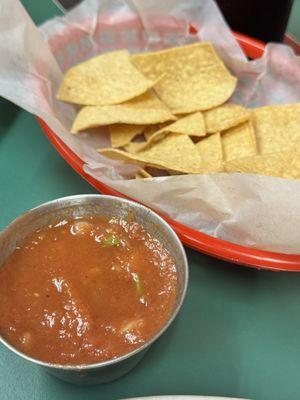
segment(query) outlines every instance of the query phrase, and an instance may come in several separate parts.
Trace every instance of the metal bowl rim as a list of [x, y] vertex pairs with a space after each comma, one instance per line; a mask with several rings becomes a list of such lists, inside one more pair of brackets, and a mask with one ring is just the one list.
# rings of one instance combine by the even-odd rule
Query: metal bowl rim
[[176, 317], [183, 303], [186, 294], [189, 274], [187, 257], [183, 246], [177, 235], [167, 222], [151, 209], [137, 202], [114, 196], [109, 195], [91, 194], [83, 194], [79, 195], [75, 195], [58, 198], [41, 204], [27, 211], [16, 218], [0, 233], [0, 238], [5, 235], [6, 231], [13, 228], [23, 221], [21, 220], [28, 215], [37, 213], [53, 204], [72, 200], [85, 199], [95, 199], [104, 198], [119, 203], [125, 203], [134, 208], [143, 209], [149, 213], [159, 224], [164, 226], [167, 230], [169, 235], [171, 236], [180, 250], [181, 255], [183, 259], [184, 279], [182, 293], [179, 301], [177, 305], [166, 322], [159, 331], [140, 347], [139, 347], [128, 353], [113, 359], [101, 362], [89, 364], [70, 364], [66, 365], [47, 362], [31, 357], [16, 348], [7, 341], [0, 335], [0, 342], [17, 355], [29, 361], [41, 366], [53, 369], [79, 371], [88, 370], [111, 366], [122, 362], [146, 349], [154, 343], [167, 329], [172, 323]]

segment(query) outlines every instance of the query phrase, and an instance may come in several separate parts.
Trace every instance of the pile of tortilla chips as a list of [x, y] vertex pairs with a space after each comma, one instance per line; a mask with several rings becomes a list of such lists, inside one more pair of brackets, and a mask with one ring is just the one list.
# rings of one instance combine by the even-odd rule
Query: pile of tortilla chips
[[298, 145], [300, 141], [300, 104], [266, 106], [250, 110], [239, 105], [227, 103], [237, 85], [237, 79], [230, 74], [210, 43], [198, 43], [151, 53], [136, 54], [131, 56], [127, 50], [120, 50], [100, 55], [72, 68], [66, 73], [58, 93], [58, 99], [83, 106], [79, 112], [72, 126], [72, 134], [94, 128], [108, 126], [111, 140], [111, 148], [99, 149], [100, 154], [110, 158], [140, 165], [135, 178], [150, 178], [154, 176], [173, 174], [231, 172], [254, 173], [289, 178], [300, 178], [300, 158], [298, 154]]

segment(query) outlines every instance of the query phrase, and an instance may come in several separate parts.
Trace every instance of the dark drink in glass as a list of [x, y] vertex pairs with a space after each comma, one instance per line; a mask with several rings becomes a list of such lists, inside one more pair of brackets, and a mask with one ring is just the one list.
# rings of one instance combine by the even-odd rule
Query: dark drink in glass
[[293, 0], [216, 0], [221, 10], [231, 29], [248, 35], [266, 42], [275, 41], [279, 42], [283, 40]]

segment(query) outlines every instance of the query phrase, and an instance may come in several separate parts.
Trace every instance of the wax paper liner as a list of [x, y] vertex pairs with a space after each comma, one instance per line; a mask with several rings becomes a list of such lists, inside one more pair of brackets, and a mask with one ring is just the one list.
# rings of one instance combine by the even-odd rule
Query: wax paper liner
[[268, 44], [263, 57], [255, 61], [248, 61], [230, 31], [214, 2], [210, 0], [102, 0], [87, 0], [64, 16], [52, 19], [39, 28], [36, 27], [18, 0], [2, 0], [0, 18], [0, 95], [43, 119], [60, 138], [85, 162], [84, 168], [87, 173], [121, 192], [146, 204], [191, 227], [219, 238], [251, 247], [287, 253], [300, 253], [299, 239], [300, 235], [300, 182], [290, 180], [253, 175], [229, 174], [172, 176], [143, 180], [132, 180], [137, 167], [108, 159], [97, 153], [96, 148], [109, 146], [109, 138], [106, 130], [97, 130], [92, 134], [70, 135], [69, 130], [78, 108], [56, 101], [55, 96], [64, 72], [71, 66], [96, 54], [120, 48], [127, 48], [132, 52], [153, 50], [200, 41], [212, 41], [224, 62], [238, 78], [238, 86], [231, 100], [249, 107], [271, 104], [296, 102], [300, 100], [300, 60], [287, 45]]

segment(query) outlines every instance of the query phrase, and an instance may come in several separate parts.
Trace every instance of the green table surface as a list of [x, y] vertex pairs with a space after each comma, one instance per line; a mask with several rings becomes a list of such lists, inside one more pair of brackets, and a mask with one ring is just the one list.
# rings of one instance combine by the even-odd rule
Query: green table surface
[[[126, 376], [110, 384], [88, 387], [81, 387], [62, 382], [44, 372], [39, 368], [17, 357], [0, 345], [0, 400], [42, 400], [117, 399], [128, 397], [164, 394], [198, 394], [242, 397], [260, 400], [283, 399], [291, 400], [300, 398], [300, 344], [298, 336], [300, 332], [300, 274], [266, 272], [235, 266], [186, 249], [190, 267], [190, 282], [185, 304], [176, 321], [160, 340], [156, 342], [137, 367]], [[96, 193], [93, 189], [72, 170], [56, 152], [45, 137], [34, 117], [1, 99], [0, 111], [0, 229], [4, 228], [15, 217], [29, 208], [58, 197], [82, 193]], [[34, 0], [24, 0], [24, 4], [36, 22], [41, 22], [58, 12], [49, 0], [44, 0], [43, 4]]]

